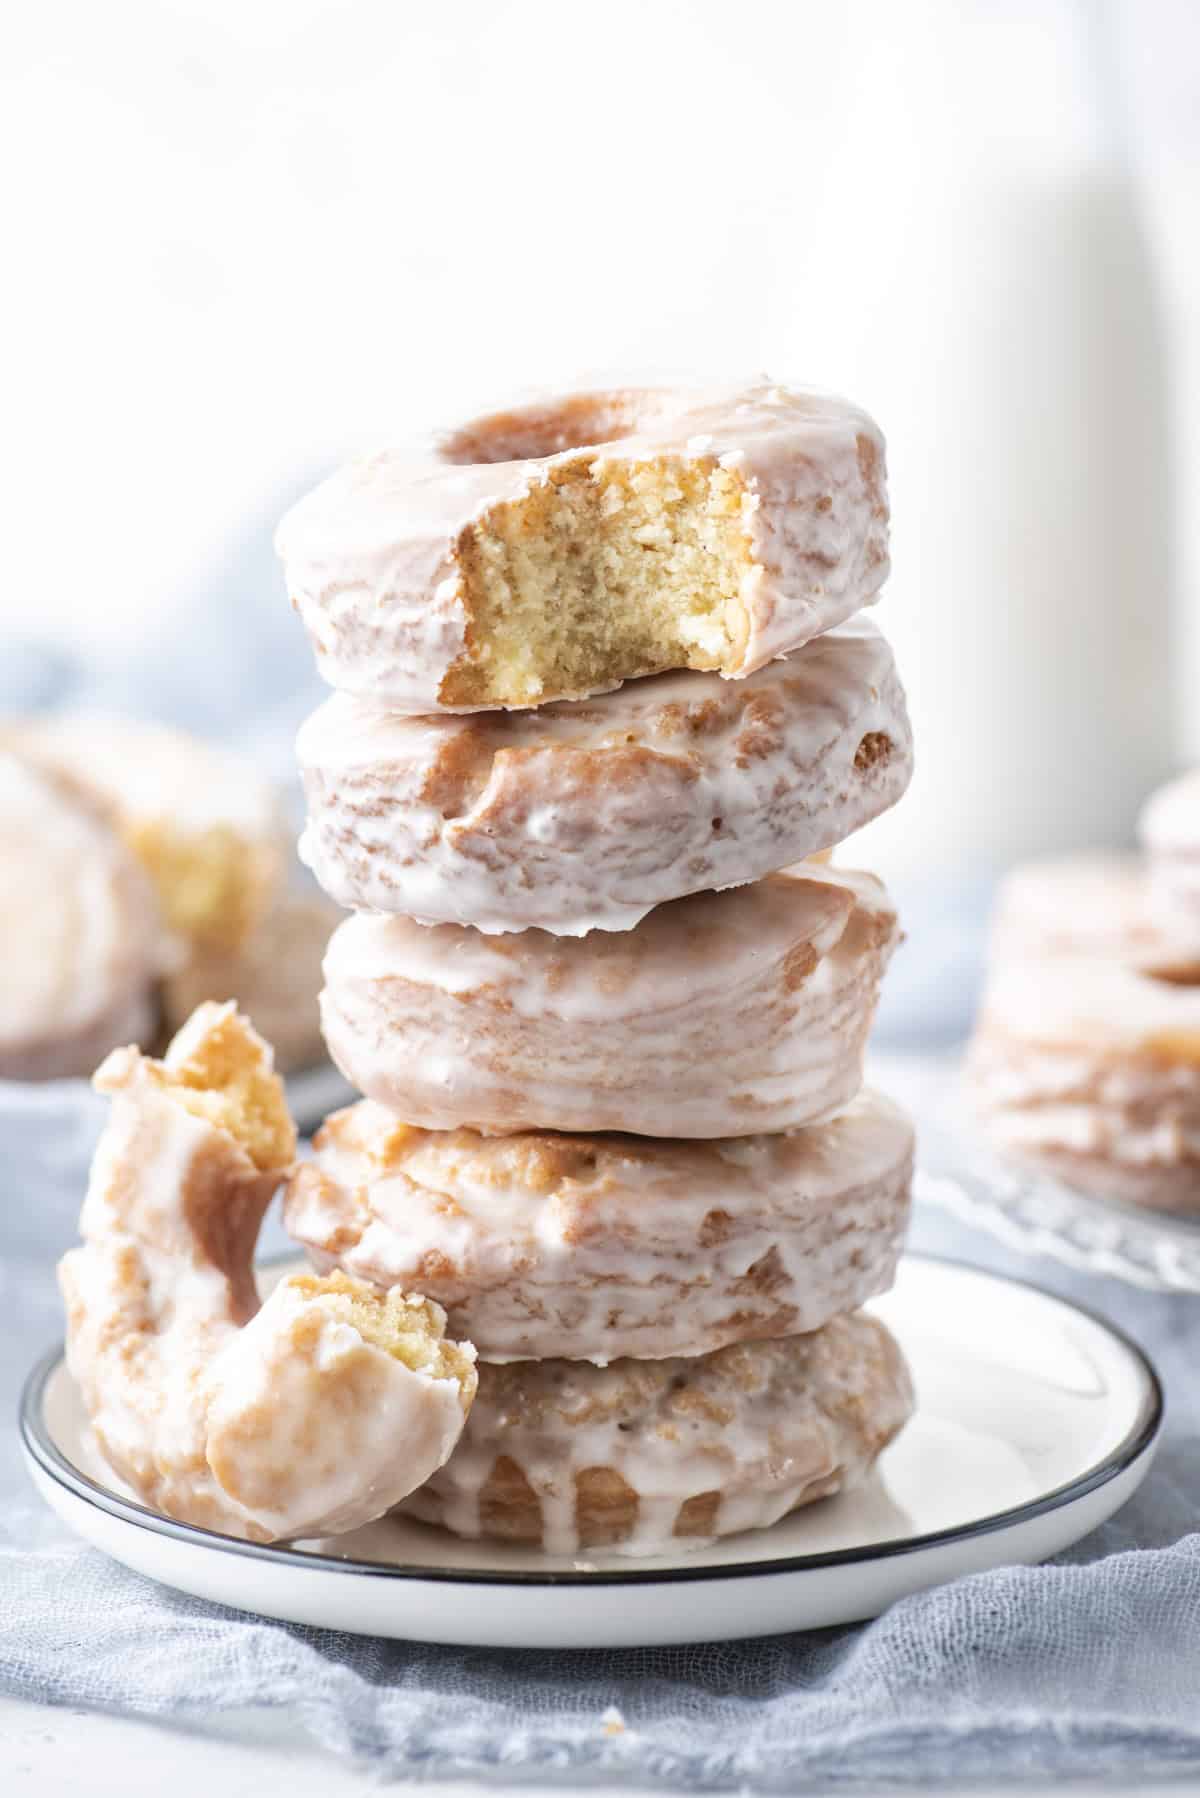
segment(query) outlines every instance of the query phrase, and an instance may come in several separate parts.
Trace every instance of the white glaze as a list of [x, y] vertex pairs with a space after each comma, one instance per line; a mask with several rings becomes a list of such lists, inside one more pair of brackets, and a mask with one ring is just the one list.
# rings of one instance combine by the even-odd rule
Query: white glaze
[[152, 1026], [152, 984], [174, 959], [175, 947], [166, 936], [149, 882], [98, 808], [82, 792], [6, 753], [0, 756], [0, 956], [0, 1078], [37, 1079], [89, 1073], [115, 1044], [138, 1037]]
[[908, 1217], [913, 1146], [912, 1127], [900, 1110], [878, 1095], [864, 1092], [838, 1118], [800, 1131], [700, 1143], [617, 1136], [558, 1136], [547, 1132], [488, 1139], [472, 1131], [428, 1132], [398, 1128], [394, 1116], [368, 1101], [336, 1115], [316, 1137], [314, 1160], [296, 1169], [284, 1203], [287, 1229], [323, 1269], [334, 1265], [379, 1286], [421, 1290], [447, 1308], [452, 1334], [471, 1338], [484, 1361], [561, 1357], [606, 1362], [622, 1356], [657, 1358], [705, 1353], [728, 1342], [810, 1331], [884, 1290], [891, 1282]]
[[[482, 1499], [498, 1456], [516, 1462], [538, 1505], [531, 1520], [547, 1553], [570, 1554], [597, 1542], [579, 1508], [577, 1479], [591, 1470], [612, 1469], [636, 1496], [636, 1510], [617, 1538], [599, 1537], [622, 1554], [647, 1555], [701, 1546], [713, 1537], [769, 1526], [797, 1506], [856, 1484], [913, 1410], [912, 1387], [898, 1348], [878, 1320], [857, 1315], [837, 1318], [815, 1334], [778, 1341], [739, 1344], [705, 1357], [656, 1362], [621, 1361], [604, 1370], [576, 1362], [545, 1361], [506, 1368], [481, 1367], [478, 1399], [458, 1447], [443, 1469], [401, 1508], [467, 1538], [497, 1533]], [[708, 1493], [719, 1497], [704, 1533], [675, 1536], [681, 1506]]]
[[[469, 717], [403, 718], [338, 694], [308, 719], [296, 742], [310, 810], [300, 852], [330, 896], [347, 907], [401, 913], [423, 923], [456, 922], [497, 933], [539, 926], [562, 936], [631, 928], [654, 906], [672, 898], [746, 883], [838, 842], [900, 799], [912, 773], [911, 729], [889, 646], [872, 624], [857, 619], [737, 683], [688, 672], [638, 681], [603, 699]], [[854, 764], [865, 738], [889, 743], [885, 757], [862, 768]]]
[[275, 1288], [252, 1321], [228, 1339], [206, 1373], [205, 1454], [226, 1498], [272, 1539], [339, 1534], [382, 1515], [445, 1462], [461, 1436], [469, 1396], [457, 1380], [410, 1368], [287, 1280]]
[[402, 917], [359, 914], [339, 926], [326, 957], [322, 1015], [329, 1052], [350, 1082], [409, 1122], [433, 1129], [622, 1131], [692, 1139], [788, 1129], [831, 1116], [859, 1090], [863, 1055], [882, 976], [900, 932], [888, 898], [873, 876], [802, 863], [795, 870], [719, 894], [696, 895], [655, 909], [631, 931], [565, 939], [540, 930], [491, 937], [460, 925], [422, 926]]
[[[96, 1079], [114, 1098], [112, 1117], [97, 1149], [80, 1220], [82, 1244], [64, 1257], [59, 1270], [67, 1311], [67, 1355], [103, 1455], [146, 1503], [187, 1522], [256, 1540], [352, 1528], [382, 1513], [440, 1464], [458, 1437], [468, 1396], [457, 1381], [415, 1373], [337, 1317], [326, 1298], [285, 1279], [259, 1312], [251, 1260], [261, 1219], [287, 1163], [259, 1170], [232, 1135], [186, 1109], [162, 1082], [160, 1069], [130, 1049], [113, 1055]], [[175, 1040], [165, 1067], [183, 1065], [204, 1032], [199, 1027]], [[248, 1030], [241, 1041], [248, 1064], [270, 1067], [266, 1047]], [[232, 1008], [212, 1007], [203, 1016], [205, 1026], [226, 1022]]]
[[[276, 534], [292, 600], [311, 635], [320, 671], [332, 686], [416, 715], [439, 710], [441, 683], [465, 647], [467, 616], [455, 546], [461, 530], [494, 505], [518, 498], [567, 462], [642, 461], [665, 453], [682, 461], [709, 460], [737, 470], [747, 484], [743, 512], [752, 560], [741, 595], [749, 620], [748, 641], [732, 675], [743, 676], [838, 624], [875, 598], [889, 571], [882, 437], [866, 413], [836, 397], [761, 383], [697, 392], [625, 389], [601, 396], [569, 395], [475, 421], [413, 450], [385, 452], [345, 466], [292, 509]], [[618, 438], [598, 446], [564, 447], [556, 413], [590, 405], [594, 397]], [[559, 453], [530, 459], [529, 444], [537, 438]], [[486, 451], [488, 462], [462, 460]]]

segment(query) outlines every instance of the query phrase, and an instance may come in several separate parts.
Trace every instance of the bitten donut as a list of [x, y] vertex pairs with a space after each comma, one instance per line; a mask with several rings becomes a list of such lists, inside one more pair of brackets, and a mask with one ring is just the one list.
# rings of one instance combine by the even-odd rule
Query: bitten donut
[[463, 925], [422, 926], [404, 918], [359, 913], [339, 926], [326, 955], [322, 1015], [328, 1051], [351, 1083], [410, 1123], [441, 1131], [465, 1124], [488, 1134], [545, 1129], [710, 1138], [789, 1129], [831, 1116], [860, 1089], [864, 1049], [882, 977], [899, 936], [896, 913], [875, 877], [809, 863], [725, 893], [695, 895], [654, 909], [632, 930], [565, 939], [538, 929], [490, 937]]
[[161, 925], [154, 889], [94, 799], [68, 781], [5, 753], [0, 756], [0, 1079], [37, 1080], [89, 1074], [115, 1044], [142, 1036], [154, 1028], [154, 982], [172, 963], [176, 951]]
[[864, 1093], [832, 1121], [799, 1131], [702, 1143], [622, 1136], [559, 1135], [543, 1132], [487, 1138], [467, 1129], [437, 1134], [410, 1128], [367, 1100], [334, 1116], [315, 1138], [315, 1157], [292, 1175], [284, 1207], [287, 1229], [323, 1270], [335, 1265], [378, 1286], [420, 1290], [446, 1308], [453, 1333], [471, 1338], [483, 1360], [560, 1357], [598, 1361], [702, 1354], [734, 1341], [810, 1331], [885, 1289], [892, 1279], [909, 1211], [913, 1134], [905, 1115], [879, 1095]]
[[1014, 1159], [1051, 1171], [1082, 1189], [1177, 1212], [1200, 1210], [1200, 988], [1149, 975], [1109, 957], [1049, 955], [1002, 962], [991, 970], [968, 1060], [968, 1078], [977, 1107], [997, 1148]]
[[1148, 865], [1151, 909], [1156, 923], [1174, 937], [1184, 940], [1200, 965], [1200, 770], [1193, 770], [1166, 784], [1150, 797], [1139, 820], [1139, 830]]
[[4, 744], [90, 789], [110, 811], [118, 829], [153, 881], [166, 922], [189, 946], [211, 951], [229, 951], [241, 945], [258, 925], [282, 888], [291, 849], [276, 790], [247, 760], [182, 733], [149, 722], [80, 712], [20, 721], [0, 732]]
[[97, 1149], [80, 1223], [82, 1244], [63, 1257], [59, 1272], [67, 1313], [67, 1355], [101, 1454], [143, 1503], [190, 1524], [257, 1541], [337, 1533], [377, 1518], [437, 1468], [457, 1441], [476, 1383], [472, 1352], [443, 1340], [444, 1314], [426, 1299], [381, 1293], [340, 1273], [324, 1280], [303, 1273], [280, 1282], [260, 1310], [251, 1260], [263, 1212], [295, 1156], [295, 1137], [268, 1049], [230, 1005], [201, 1007], [158, 1063], [132, 1049], [116, 1050], [95, 1076], [97, 1088], [114, 1096], [113, 1115]]
[[912, 773], [911, 732], [890, 649], [873, 625], [857, 619], [740, 681], [723, 683], [715, 675], [683, 673], [633, 683], [608, 698], [464, 718], [405, 718], [337, 694], [306, 721], [296, 743], [309, 806], [301, 853], [331, 897], [348, 908], [401, 913], [423, 923], [464, 922], [492, 934], [540, 926], [560, 936], [630, 928], [656, 904], [692, 893], [745, 884], [839, 841], [899, 800]]
[[988, 956], [993, 964], [1028, 956], [1059, 955], [1089, 955], [1112, 959], [1163, 978], [1182, 977], [1191, 967], [1200, 982], [1200, 910], [1194, 936], [1169, 926], [1154, 905], [1145, 866], [1134, 856], [1090, 855], [1045, 860], [1019, 866], [1004, 879], [998, 892]]
[[735, 1345], [699, 1358], [656, 1361], [621, 1360], [602, 1370], [579, 1362], [547, 1361], [480, 1367], [479, 1393], [461, 1441], [443, 1468], [405, 1501], [402, 1510], [460, 1535], [536, 1545], [555, 1555], [608, 1546], [627, 1554], [648, 1555], [771, 1524], [801, 1506], [857, 1485], [913, 1413], [912, 1385], [899, 1348], [880, 1321], [861, 1314], [837, 1317], [815, 1334]]
[[199, 949], [163, 984], [162, 995], [165, 1028], [173, 1032], [202, 1002], [235, 999], [273, 1046], [276, 1066], [287, 1074], [325, 1061], [318, 1006], [322, 960], [332, 932], [342, 914], [318, 894], [282, 895], [248, 939], [235, 949]]
[[276, 537], [293, 601], [312, 638], [320, 670], [331, 685], [408, 713], [526, 706], [609, 691], [628, 678], [684, 667], [740, 677], [806, 643], [874, 599], [889, 570], [883, 438], [865, 413], [837, 397], [762, 384], [709, 391], [628, 388], [571, 394], [471, 421], [414, 453], [385, 452], [343, 468], [288, 513]]

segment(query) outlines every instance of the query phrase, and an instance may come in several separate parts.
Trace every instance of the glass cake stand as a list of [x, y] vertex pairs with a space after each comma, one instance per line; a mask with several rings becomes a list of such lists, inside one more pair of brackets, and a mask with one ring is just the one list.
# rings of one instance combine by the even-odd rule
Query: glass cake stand
[[1165, 1214], [1076, 1191], [1052, 1177], [1006, 1166], [980, 1153], [951, 1172], [920, 1171], [913, 1189], [918, 1202], [937, 1204], [954, 1216], [1022, 1252], [1049, 1256], [1071, 1268], [1114, 1277], [1144, 1289], [1162, 1292], [1200, 1292], [1200, 1221]]

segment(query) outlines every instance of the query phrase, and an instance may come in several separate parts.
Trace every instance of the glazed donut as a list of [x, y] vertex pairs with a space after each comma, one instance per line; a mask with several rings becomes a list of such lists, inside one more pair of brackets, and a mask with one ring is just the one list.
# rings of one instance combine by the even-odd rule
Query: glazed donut
[[545, 1361], [481, 1367], [478, 1396], [461, 1441], [443, 1468], [404, 1502], [403, 1511], [464, 1536], [538, 1545], [551, 1554], [571, 1554], [590, 1547], [613, 1547], [626, 1554], [649, 1555], [772, 1524], [802, 1505], [859, 1484], [914, 1410], [911, 1380], [898, 1347], [879, 1320], [860, 1314], [835, 1318], [814, 1334], [735, 1345], [704, 1357], [660, 1361], [621, 1360], [602, 1370], [581, 1362]]
[[113, 1115], [97, 1149], [80, 1223], [82, 1244], [64, 1257], [58, 1269], [67, 1311], [67, 1356], [101, 1454], [144, 1504], [190, 1524], [257, 1541], [341, 1532], [380, 1516], [445, 1460], [457, 1440], [475, 1387], [473, 1352], [443, 1340], [444, 1314], [429, 1301], [379, 1292], [342, 1274], [326, 1280], [300, 1274], [278, 1284], [260, 1311], [251, 1260], [263, 1212], [294, 1158], [295, 1135], [266, 1046], [230, 1005], [201, 1007], [158, 1063], [132, 1049], [116, 1050], [95, 1076], [98, 1089], [114, 1095]]
[[1171, 781], [1151, 795], [1139, 819], [1139, 831], [1148, 861], [1151, 911], [1157, 926], [1186, 944], [1196, 963], [1200, 964], [1200, 770], [1193, 770]]
[[539, 930], [489, 937], [463, 925], [422, 926], [402, 917], [359, 914], [340, 925], [326, 953], [322, 1016], [329, 1053], [351, 1083], [410, 1123], [441, 1131], [466, 1125], [490, 1134], [536, 1129], [711, 1138], [787, 1129], [832, 1116], [861, 1086], [863, 1054], [885, 968], [900, 936], [895, 912], [876, 878], [809, 863], [725, 893], [695, 895], [654, 909], [632, 930], [564, 939]]
[[855, 620], [739, 682], [723, 683], [714, 675], [682, 673], [634, 683], [600, 702], [563, 703], [534, 711], [410, 720], [337, 694], [306, 721], [296, 743], [309, 805], [301, 853], [332, 898], [349, 908], [401, 913], [423, 923], [461, 922], [493, 934], [539, 926], [561, 936], [632, 928], [653, 906], [688, 894], [744, 884], [838, 842], [900, 799], [911, 775], [911, 732], [890, 649], [873, 625]]
[[80, 712], [19, 721], [0, 731], [0, 740], [24, 755], [88, 788], [110, 811], [118, 829], [153, 881], [166, 922], [185, 942], [204, 950], [229, 951], [243, 944], [281, 891], [291, 851], [277, 791], [247, 760], [182, 733], [145, 721]]
[[873, 601], [888, 572], [883, 438], [868, 416], [837, 397], [762, 384], [710, 391], [631, 388], [571, 394], [472, 421], [412, 453], [387, 452], [350, 464], [296, 505], [276, 536], [293, 602], [312, 638], [320, 671], [332, 686], [411, 714], [534, 705], [612, 690], [631, 677], [686, 667], [740, 677], [797, 648]]
[[91, 797], [68, 781], [6, 753], [0, 758], [0, 1079], [37, 1080], [89, 1074], [114, 1045], [142, 1035], [154, 1026], [154, 982], [173, 962], [175, 950], [162, 927], [150, 882]]
[[433, 1133], [411, 1128], [368, 1100], [335, 1115], [315, 1137], [315, 1157], [292, 1174], [285, 1201], [286, 1228], [321, 1270], [334, 1266], [377, 1285], [419, 1290], [445, 1307], [453, 1333], [470, 1338], [484, 1361], [560, 1357], [608, 1362], [625, 1355], [649, 1358], [702, 1354], [734, 1341], [810, 1331], [886, 1289], [893, 1277], [909, 1209], [914, 1134], [904, 1114], [879, 1095], [864, 1093], [837, 1118], [801, 1131], [698, 1143], [639, 1137], [535, 1134], [485, 1138], [469, 1130]]
[[973, 1097], [995, 1147], [1013, 1159], [1055, 1173], [1081, 1189], [1173, 1211], [1200, 1210], [1200, 989], [1143, 973], [1110, 957], [1075, 955], [1008, 960], [992, 968], [966, 1067]]
[[998, 893], [990, 941], [990, 960], [995, 963], [1031, 956], [1080, 954], [1109, 958], [1163, 978], [1184, 976], [1194, 967], [1200, 980], [1200, 929], [1191, 940], [1181, 929], [1169, 927], [1154, 905], [1145, 869], [1136, 856], [1088, 855], [1040, 861], [1019, 866], [1004, 878]]
[[274, 1049], [275, 1065], [284, 1073], [313, 1067], [326, 1060], [318, 1007], [322, 958], [341, 913], [318, 894], [283, 894], [247, 940], [234, 949], [198, 949], [163, 983], [162, 996], [165, 1029], [173, 1032], [202, 1002], [233, 999], [251, 1017]]

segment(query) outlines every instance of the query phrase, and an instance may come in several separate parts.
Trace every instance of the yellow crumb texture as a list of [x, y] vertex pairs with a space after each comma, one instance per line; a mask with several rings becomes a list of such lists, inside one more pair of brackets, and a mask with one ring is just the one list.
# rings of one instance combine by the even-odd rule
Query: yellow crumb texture
[[257, 1168], [265, 1171], [289, 1167], [296, 1153], [296, 1131], [286, 1105], [283, 1083], [274, 1071], [271, 1049], [232, 1004], [206, 1003], [197, 1009], [173, 1039], [161, 1064], [149, 1064], [158, 1068], [160, 1081], [190, 1113], [205, 1119], [240, 1142]]
[[1146, 1048], [1150, 1055], [1168, 1064], [1181, 1062], [1193, 1066], [1200, 1064], [1200, 1034], [1187, 1030], [1170, 1030], [1153, 1034], [1146, 1040]]
[[354, 1328], [366, 1343], [385, 1351], [413, 1371], [427, 1374], [434, 1379], [453, 1379], [471, 1397], [477, 1384], [473, 1354], [444, 1336], [445, 1314], [435, 1302], [393, 1289], [383, 1292], [337, 1269], [328, 1275], [300, 1274], [289, 1276], [289, 1286]]
[[130, 847], [153, 881], [169, 926], [193, 943], [212, 948], [232, 948], [241, 944], [260, 920], [278, 880], [278, 853], [270, 846], [253, 844], [228, 825], [213, 825], [200, 831], [182, 832], [167, 819], [130, 820], [124, 832]]
[[521, 706], [675, 667], [709, 670], [736, 667], [748, 629], [740, 588], [752, 561], [745, 521], [747, 494], [743, 478], [708, 458], [574, 459], [556, 466], [521, 498], [493, 506], [462, 532], [456, 547], [469, 621], [467, 652], [446, 677], [439, 696], [444, 704]]

